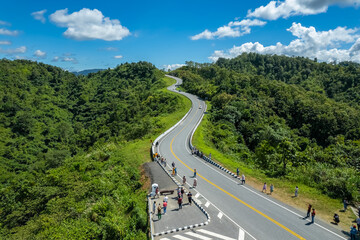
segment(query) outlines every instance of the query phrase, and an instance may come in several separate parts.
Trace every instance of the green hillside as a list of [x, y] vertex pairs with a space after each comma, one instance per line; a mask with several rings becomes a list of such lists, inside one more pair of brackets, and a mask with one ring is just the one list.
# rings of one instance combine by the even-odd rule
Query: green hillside
[[148, 221], [146, 209], [146, 195], [141, 178], [141, 166], [148, 159], [149, 140], [182, 117], [177, 116], [164, 124], [164, 120], [179, 107], [181, 116], [183, 112], [183, 100], [174, 94], [162, 90], [167, 84], [164, 79], [164, 75], [151, 64], [144, 62], [123, 64], [113, 69], [78, 77], [57, 67], [23, 60], [11, 61], [3, 59], [0, 63], [0, 184], [0, 235], [6, 239], [147, 239]]
[[200, 64], [191, 62], [172, 73], [184, 80], [183, 86], [185, 90], [210, 100], [211, 108], [207, 116], [208, 121], [205, 127], [207, 143], [231, 158], [232, 166], [242, 163], [253, 169], [259, 169], [268, 176], [288, 180], [317, 188], [330, 197], [340, 199], [346, 198], [355, 201], [360, 201], [360, 107], [359, 103], [360, 69], [358, 64], [351, 63], [331, 64], [321, 63], [300, 57], [294, 58], [279, 56], [262, 55], [250, 53], [241, 55], [233, 59], [220, 59], [214, 64]]

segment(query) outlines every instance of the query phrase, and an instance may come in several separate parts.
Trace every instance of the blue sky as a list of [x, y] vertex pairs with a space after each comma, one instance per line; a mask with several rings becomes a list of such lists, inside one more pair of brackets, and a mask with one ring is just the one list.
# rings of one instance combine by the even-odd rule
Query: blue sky
[[0, 58], [16, 59], [23, 58], [55, 65], [71, 71], [95, 68], [111, 68], [125, 62], [149, 61], [159, 68], [179, 66], [187, 61], [206, 62], [216, 61], [219, 57], [232, 58], [243, 52], [256, 52], [264, 54], [275, 54], [293, 56], [303, 56], [328, 62], [337, 61], [353, 61], [360, 62], [360, 0], [289, 0], [271, 1], [267, 0], [239, 1], [224, 0], [220, 1], [190, 1], [186, 0], [180, 1], [101, 1], [83, 0], [41, 1], [15, 0], [3, 2], [0, 11]]

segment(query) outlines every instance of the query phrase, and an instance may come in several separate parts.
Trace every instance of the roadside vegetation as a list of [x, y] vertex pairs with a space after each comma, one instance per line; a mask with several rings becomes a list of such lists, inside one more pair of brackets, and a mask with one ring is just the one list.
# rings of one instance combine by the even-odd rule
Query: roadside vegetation
[[[235, 59], [220, 59], [214, 64], [201, 64], [190, 62], [185, 67], [175, 70], [172, 74], [183, 79], [183, 89], [208, 100], [209, 110], [194, 137], [194, 145], [206, 154], [212, 153], [212, 157], [234, 172], [239, 167], [259, 188], [263, 182], [274, 183], [278, 197], [305, 210], [307, 203], [313, 203], [324, 217], [330, 220], [334, 213], [342, 209], [342, 202], [345, 198], [354, 203], [360, 201], [360, 160], [360, 98], [359, 65], [354, 63], [325, 64], [299, 57], [295, 58], [254, 54], [241, 54]], [[348, 212], [340, 215], [347, 229], [354, 216]], [[295, 199], [291, 198], [296, 185], [299, 186], [301, 197]]]
[[141, 172], [141, 165], [149, 160], [150, 141], [179, 120], [188, 110], [191, 104], [187, 99], [164, 90], [172, 81], [150, 63], [143, 62], [127, 64], [85, 76], [78, 76], [53, 66], [23, 60], [11, 61], [3, 59], [0, 63], [0, 134], [0, 237], [7, 239], [147, 239], [148, 229], [148, 220], [146, 208], [147, 187]]

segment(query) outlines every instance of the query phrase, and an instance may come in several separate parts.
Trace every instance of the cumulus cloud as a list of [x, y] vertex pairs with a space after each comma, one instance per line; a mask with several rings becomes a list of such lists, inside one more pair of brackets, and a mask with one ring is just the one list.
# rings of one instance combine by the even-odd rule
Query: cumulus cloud
[[63, 33], [66, 37], [77, 40], [92, 40], [99, 39], [107, 41], [111, 41], [120, 40], [131, 34], [128, 29], [120, 24], [120, 21], [116, 19], [112, 20], [109, 18], [104, 16], [101, 11], [96, 9], [92, 10], [84, 8], [79, 11], [68, 14], [68, 9], [58, 10], [54, 13], [50, 15], [50, 20], [60, 27], [64, 27], [68, 29]]
[[24, 53], [28, 50], [27, 49], [25, 46], [23, 46], [13, 49], [4, 49], [0, 48], [0, 53], [11, 55], [15, 54]]
[[191, 37], [192, 40], [207, 39], [211, 39], [229, 37], [239, 37], [243, 35], [248, 34], [252, 31], [250, 27], [257, 26], [263, 26], [267, 23], [266, 22], [256, 19], [252, 20], [248, 19], [245, 19], [241, 21], [232, 21], [228, 23], [229, 24], [218, 28], [216, 32], [212, 32], [207, 29], [204, 31], [198, 34]]
[[166, 71], [170, 71], [169, 70], [171, 71], [174, 70], [183, 66], [185, 66], [185, 64], [172, 64], [170, 65], [163, 65], [163, 67]]
[[46, 56], [46, 52], [44, 52], [40, 50], [36, 50], [34, 53], [34, 56], [40, 58], [45, 58]]
[[59, 56], [55, 56], [52, 60], [52, 62], [57, 62], [61, 59], [60, 58]]
[[261, 6], [253, 11], [249, 10], [247, 16], [248, 17], [252, 17], [261, 18], [269, 20], [275, 20], [279, 18], [287, 18], [291, 16], [300, 15], [312, 15], [320, 13], [326, 12], [329, 6], [333, 5], [348, 6], [352, 6], [356, 7], [360, 5], [360, 0], [287, 0], [283, 1], [271, 1], [265, 6]]
[[20, 32], [16, 30], [12, 31], [4, 28], [0, 28], [0, 35], [15, 36], [17, 36], [19, 33]]
[[[310, 58], [316, 58], [321, 61], [329, 62], [336, 61], [353, 61], [360, 62], [360, 58], [359, 54], [360, 46], [359, 34], [357, 34], [358, 29], [349, 29], [345, 27], [338, 27], [335, 29], [327, 31], [318, 31], [313, 27], [305, 27], [298, 23], [293, 23], [291, 27], [286, 30], [290, 32], [298, 38], [292, 41], [287, 46], [279, 42], [275, 45], [265, 46], [258, 42], [253, 43], [251, 42], [245, 43], [239, 46], [235, 46], [227, 51], [215, 51], [209, 58], [210, 60], [215, 61], [219, 58], [233, 58], [244, 52], [254, 52], [262, 54], [272, 54], [292, 56], [302, 56]], [[354, 43], [350, 49], [338, 49], [343, 44], [348, 44], [350, 43]]]
[[43, 23], [47, 22], [46, 21], [45, 16], [44, 18], [44, 14], [48, 11], [45, 9], [44, 10], [38, 11], [31, 13], [31, 16], [35, 17], [33, 18], [40, 21]]
[[0, 45], [11, 45], [11, 42], [9, 41], [0, 41]]
[[62, 57], [61, 60], [63, 62], [71, 62], [75, 64], [79, 63], [78, 62], [76, 58], [72, 57]]

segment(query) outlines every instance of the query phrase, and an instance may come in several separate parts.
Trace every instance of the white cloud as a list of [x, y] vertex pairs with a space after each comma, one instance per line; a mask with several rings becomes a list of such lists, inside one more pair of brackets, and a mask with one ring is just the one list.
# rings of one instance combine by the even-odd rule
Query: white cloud
[[119, 49], [115, 47], [105, 47], [107, 48], [103, 48], [102, 50], [109, 51], [118, 51]]
[[75, 64], [79, 63], [78, 62], [76, 58], [72, 57], [62, 57], [61, 60], [63, 62], [71, 62]]
[[44, 18], [44, 14], [48, 11], [45, 9], [40, 11], [39, 11], [31, 13], [31, 14], [34, 18], [35, 19], [41, 21], [43, 23], [47, 22], [46, 21], [45, 16]]
[[201, 33], [198, 34], [191, 37], [192, 40], [207, 39], [221, 38], [228, 37], [239, 37], [243, 35], [248, 34], [252, 31], [250, 27], [255, 26], [262, 26], [266, 24], [266, 22], [255, 19], [254, 20], [246, 19], [245, 20], [239, 21], [232, 21], [228, 23], [229, 24], [218, 28], [216, 32], [211, 32], [207, 29]]
[[269, 20], [275, 20], [279, 18], [287, 18], [291, 16], [300, 15], [311, 15], [326, 12], [329, 6], [333, 5], [348, 6], [352, 6], [356, 7], [360, 5], [360, 0], [286, 0], [284, 1], [271, 1], [265, 6], [261, 6], [253, 11], [249, 10], [247, 16], [248, 17], [252, 17], [261, 18]]
[[9, 41], [0, 41], [0, 45], [11, 45], [11, 42]]
[[110, 41], [120, 40], [131, 34], [128, 29], [120, 24], [119, 20], [116, 19], [112, 20], [109, 18], [104, 16], [101, 11], [96, 9], [92, 10], [84, 8], [82, 10], [68, 14], [68, 9], [58, 10], [54, 13], [50, 15], [50, 20], [56, 24], [61, 27], [65, 27], [68, 29], [63, 33], [66, 37], [77, 40], [91, 40], [100, 39]]
[[[262, 54], [272, 54], [292, 56], [302, 56], [312, 58], [316, 58], [320, 61], [330, 62], [335, 61], [351, 61], [360, 62], [360, 55], [358, 54], [360, 50], [360, 41], [359, 39], [360, 35], [357, 34], [358, 29], [348, 29], [345, 27], [338, 27], [335, 29], [327, 31], [318, 31], [313, 27], [304, 27], [299, 23], [293, 23], [291, 27], [287, 30], [292, 33], [292, 35], [298, 38], [289, 43], [289, 45], [284, 45], [279, 42], [276, 45], [264, 46], [258, 42], [253, 43], [251, 42], [245, 43], [239, 46], [235, 46], [227, 51], [216, 51], [208, 58], [215, 62], [219, 57], [228, 58], [233, 58], [244, 52], [254, 52]], [[350, 49], [338, 49], [343, 43], [354, 43]]]
[[19, 31], [14, 30], [14, 31], [9, 30], [4, 28], [0, 28], [0, 35], [16, 36], [19, 34]]
[[52, 62], [57, 62], [61, 59], [60, 58], [59, 56], [55, 56], [52, 60]]
[[120, 59], [124, 57], [122, 55], [118, 55], [113, 57], [116, 59]]
[[11, 55], [15, 54], [24, 53], [28, 50], [27, 49], [25, 46], [21, 46], [21, 47], [13, 49], [4, 49], [0, 48], [0, 53]]
[[10, 23], [3, 21], [0, 20], [0, 25], [8, 25], [6, 26], [12, 25]]
[[46, 56], [46, 52], [44, 52], [40, 50], [36, 50], [34, 53], [34, 56], [40, 58], [45, 58]]
[[170, 70], [170, 71], [174, 70], [183, 66], [185, 66], [185, 64], [173, 64], [169, 65], [163, 65], [163, 67], [166, 71]]

